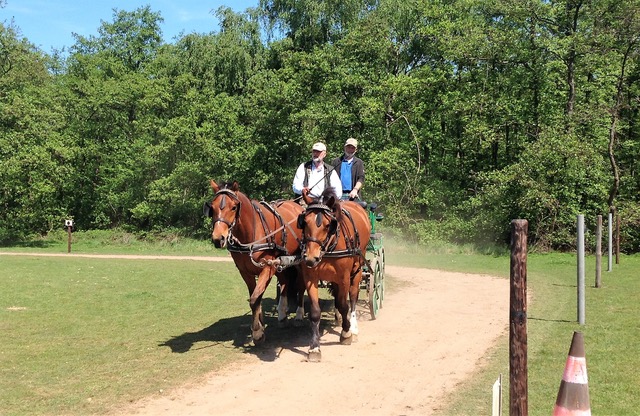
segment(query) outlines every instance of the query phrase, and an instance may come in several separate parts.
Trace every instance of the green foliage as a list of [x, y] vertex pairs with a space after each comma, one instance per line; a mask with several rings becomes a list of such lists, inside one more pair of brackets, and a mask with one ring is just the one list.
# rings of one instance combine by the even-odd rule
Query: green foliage
[[14, 240], [36, 232], [43, 233], [61, 225], [69, 203], [66, 197], [70, 188], [74, 169], [70, 163], [76, 150], [64, 135], [64, 108], [58, 103], [59, 95], [46, 67], [47, 59], [25, 41], [20, 41], [14, 29], [0, 24], [0, 56], [4, 58], [0, 83], [0, 241]]
[[634, 201], [627, 204], [623, 204], [618, 208], [617, 216], [620, 220], [620, 251], [626, 253], [636, 253], [640, 252], [640, 204]]
[[607, 192], [606, 183], [606, 164], [601, 155], [579, 142], [577, 138], [569, 136], [558, 138], [545, 136], [525, 151], [520, 161], [500, 171], [495, 171], [481, 177], [484, 183], [477, 195], [469, 200], [468, 214], [474, 221], [480, 232], [498, 240], [508, 241], [509, 226], [511, 219], [522, 218], [529, 220], [529, 229], [536, 237], [535, 242], [541, 249], [552, 248], [568, 248], [573, 244], [576, 219], [578, 214], [583, 214], [587, 218], [593, 218], [606, 211], [605, 201]]
[[209, 196], [208, 179], [237, 180], [249, 197], [268, 200], [291, 197], [291, 181], [297, 165], [308, 158], [312, 142], [326, 141], [330, 158], [338, 155], [347, 136], [360, 140], [359, 155], [366, 163], [365, 198], [383, 206], [390, 225], [412, 230], [418, 240], [480, 244], [505, 243], [512, 218], [529, 219], [529, 241], [539, 249], [568, 249], [575, 244], [574, 222], [578, 212], [590, 218], [607, 211], [610, 197], [622, 216], [624, 250], [639, 250], [635, 209], [638, 200], [640, 63], [638, 1], [589, 3], [500, 0], [489, 4], [484, 1], [423, 2], [357, 0], [318, 2], [291, 0], [263, 0], [258, 7], [239, 14], [226, 7], [218, 8], [219, 32], [185, 34], [169, 44], [162, 43], [161, 14], [146, 6], [131, 11], [115, 10], [111, 21], [103, 21], [94, 36], [77, 36], [68, 56], [47, 56], [19, 37], [19, 28], [0, 25], [0, 180], [0, 240], [15, 239], [56, 228], [63, 217], [73, 216], [80, 230], [120, 227], [141, 232], [171, 228], [198, 234], [204, 228], [199, 206]]

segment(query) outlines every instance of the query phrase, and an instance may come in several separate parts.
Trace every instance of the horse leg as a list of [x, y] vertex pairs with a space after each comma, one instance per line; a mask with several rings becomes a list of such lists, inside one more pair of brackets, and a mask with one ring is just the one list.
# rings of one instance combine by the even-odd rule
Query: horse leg
[[340, 314], [342, 318], [342, 331], [340, 335], [340, 343], [344, 345], [350, 345], [352, 342], [351, 322], [348, 316], [349, 312], [348, 295], [349, 291], [346, 285], [342, 285], [341, 287], [339, 286], [336, 296], [337, 307]]
[[308, 361], [313, 362], [320, 362], [321, 358], [320, 343], [319, 345], [320, 336], [319, 327], [321, 316], [321, 312], [319, 304], [317, 281], [315, 282], [308, 281], [306, 284], [308, 294], [310, 302], [310, 307], [309, 316], [311, 324], [312, 335], [308, 355]]
[[265, 333], [264, 318], [261, 305], [262, 295], [254, 296], [256, 292], [256, 281], [254, 276], [249, 274], [243, 274], [242, 276], [246, 284], [249, 291], [250, 299], [249, 301], [252, 312], [252, 316], [251, 333], [254, 345], [261, 345], [265, 340]]
[[277, 311], [278, 313], [278, 326], [282, 328], [286, 326], [287, 322], [288, 308], [288, 298], [287, 293], [288, 289], [288, 285], [286, 276], [282, 276], [284, 277], [279, 277], [279, 291]]
[[301, 326], [304, 318], [304, 300], [305, 284], [300, 270], [296, 267], [290, 267], [277, 274], [279, 283], [278, 302], [278, 318], [280, 326], [283, 327], [286, 322], [289, 311], [289, 296], [295, 297], [297, 307], [296, 312], [296, 316], [294, 322], [294, 326]]
[[333, 313], [334, 317], [333, 326], [342, 326], [342, 317], [340, 313], [339, 314], [338, 303], [337, 294], [338, 290], [338, 286], [336, 283], [332, 282], [328, 284], [329, 290], [334, 299], [334, 304]]
[[291, 279], [291, 283], [295, 285], [296, 301], [296, 315], [293, 323], [295, 327], [299, 327], [303, 326], [304, 320], [304, 299], [305, 287], [304, 280], [302, 276], [302, 272], [297, 268], [294, 268], [295, 276]]
[[349, 290], [350, 310], [350, 317], [351, 331], [353, 335], [353, 342], [357, 342], [359, 333], [356, 310], [359, 295], [360, 287], [360, 282], [362, 278], [362, 274], [361, 269], [354, 277], [351, 282]]
[[336, 326], [342, 326], [342, 316], [339, 311], [337, 303], [337, 299], [334, 299], [334, 320], [333, 325]]

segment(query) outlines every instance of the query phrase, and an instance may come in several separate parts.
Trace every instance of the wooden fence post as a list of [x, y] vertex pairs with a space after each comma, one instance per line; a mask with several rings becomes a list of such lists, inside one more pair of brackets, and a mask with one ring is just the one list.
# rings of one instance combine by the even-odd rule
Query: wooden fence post
[[512, 227], [511, 234], [510, 288], [510, 416], [528, 416], [528, 411], [527, 334], [527, 288], [526, 284], [527, 274], [527, 243], [528, 221], [523, 219], [516, 219], [511, 222]]

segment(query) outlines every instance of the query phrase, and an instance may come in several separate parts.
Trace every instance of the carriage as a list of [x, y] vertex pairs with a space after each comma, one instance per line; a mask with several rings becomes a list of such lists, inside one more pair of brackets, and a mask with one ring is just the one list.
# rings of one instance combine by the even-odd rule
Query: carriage
[[360, 291], [366, 295], [360, 297], [368, 308], [372, 319], [376, 319], [379, 312], [383, 305], [385, 285], [384, 286], [385, 263], [385, 252], [382, 233], [376, 231], [376, 222], [383, 220], [383, 215], [377, 211], [378, 205], [372, 202], [367, 208], [372, 229], [366, 252], [366, 256], [367, 261], [363, 269], [362, 279], [360, 285]]

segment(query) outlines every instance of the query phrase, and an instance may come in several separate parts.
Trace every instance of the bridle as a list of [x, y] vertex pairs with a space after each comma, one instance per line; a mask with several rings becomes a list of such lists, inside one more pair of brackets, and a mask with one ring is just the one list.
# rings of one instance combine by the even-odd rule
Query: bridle
[[338, 222], [332, 210], [327, 205], [321, 204], [312, 204], [307, 207], [306, 211], [299, 215], [298, 224], [299, 228], [304, 229], [306, 217], [310, 211], [316, 213], [316, 226], [319, 228], [322, 224], [323, 217], [328, 217], [330, 221], [328, 233], [323, 241], [312, 237], [307, 237], [304, 233], [302, 250], [303, 254], [306, 252], [306, 242], [313, 242], [319, 245], [322, 256], [323, 255], [334, 250], [338, 242], [339, 230]]
[[226, 207], [226, 196], [228, 196], [234, 200], [237, 204], [237, 209], [236, 209], [234, 218], [232, 222], [227, 221], [223, 218], [219, 217], [213, 220], [212, 225], [214, 227], [216, 222], [221, 222], [227, 225], [230, 233], [237, 222], [240, 212], [242, 204], [236, 193], [228, 189], [221, 189], [214, 194], [212, 201], [221, 196], [222, 198], [219, 205], [220, 211]]

